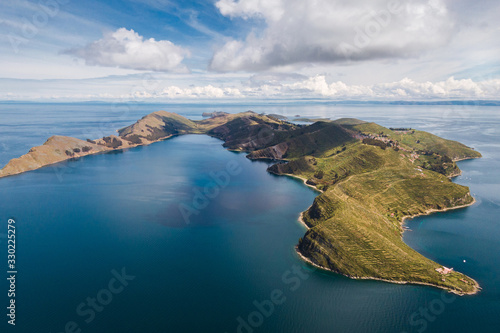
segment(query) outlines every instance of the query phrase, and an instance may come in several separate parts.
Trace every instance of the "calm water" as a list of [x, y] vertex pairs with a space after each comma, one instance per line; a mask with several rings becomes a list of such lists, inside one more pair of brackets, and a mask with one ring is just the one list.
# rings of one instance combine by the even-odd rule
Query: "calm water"
[[[29, 104], [0, 104], [0, 164], [27, 152], [30, 147], [41, 144], [52, 134], [70, 135], [85, 139], [107, 135], [152, 111], [166, 109], [194, 118], [204, 111], [222, 110], [232, 112], [249, 110], [289, 115], [332, 117], [352, 116], [390, 126], [410, 126], [463, 142], [479, 150], [485, 158], [459, 163], [464, 173], [456, 182], [469, 186], [478, 202], [470, 208], [413, 219], [407, 224], [413, 230], [405, 233], [405, 241], [421, 253], [467, 274], [479, 281], [484, 290], [476, 296], [453, 297], [434, 288], [396, 285], [372, 281], [353, 281], [337, 275], [313, 270], [295, 257], [294, 246], [305, 230], [297, 221], [298, 214], [309, 206], [317, 194], [291, 178], [266, 174], [267, 163], [249, 161], [244, 155], [225, 151], [218, 140], [204, 136], [185, 136], [122, 152], [92, 156], [0, 180], [0, 247], [6, 252], [6, 221], [10, 216], [17, 220], [17, 324], [14, 329], [6, 324], [5, 313], [1, 325], [1, 332], [65, 332], [65, 325], [77, 325], [84, 332], [411, 332], [498, 332], [500, 321], [500, 221], [500, 175], [500, 119], [497, 108], [479, 107], [284, 105], [233, 106], [189, 105], [185, 106], [80, 104], [45, 105]], [[123, 270], [130, 278], [121, 289], [115, 277]], [[105, 306], [94, 308], [86, 303], [97, 297]], [[0, 290], [2, 309], [7, 306], [6, 292]], [[202, 201], [199, 193], [206, 191], [211, 198]], [[4, 280], [0, 287], [7, 292], [8, 286]], [[272, 297], [277, 302], [270, 307]]]

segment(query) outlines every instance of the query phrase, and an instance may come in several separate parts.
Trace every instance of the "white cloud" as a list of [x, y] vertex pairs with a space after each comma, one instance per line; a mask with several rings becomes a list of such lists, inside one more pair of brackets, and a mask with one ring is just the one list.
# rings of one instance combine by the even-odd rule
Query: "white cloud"
[[189, 51], [166, 40], [145, 39], [133, 30], [128, 30], [125, 28], [120, 28], [114, 32], [105, 34], [103, 38], [89, 44], [82, 48], [69, 50], [66, 53], [76, 56], [85, 60], [87, 65], [93, 65], [140, 70], [146, 70], [172, 72], [186, 72], [187, 68], [182, 63], [183, 59], [190, 55]]
[[219, 0], [216, 5], [222, 15], [231, 17], [232, 18], [240, 16], [246, 19], [254, 16], [258, 16], [270, 18], [275, 21], [280, 19], [284, 15], [285, 11], [284, 8], [286, 4], [281, 0], [254, 0], [238, 1], [236, 2], [232, 0]]
[[479, 82], [475, 82], [470, 79], [457, 80], [453, 76], [444, 81], [434, 82], [419, 82], [406, 78], [396, 82], [388, 83], [382, 83], [371, 85], [348, 85], [340, 81], [331, 83], [327, 83], [325, 76], [319, 75], [306, 80], [282, 86], [284, 90], [288, 90], [292, 93], [296, 93], [301, 90], [318, 96], [336, 99], [386, 100], [424, 100], [441, 99], [445, 100], [456, 99], [496, 99], [500, 91], [500, 79]]
[[474, 81], [470, 79], [456, 79], [452, 77], [442, 81], [424, 81], [420, 82], [407, 78], [394, 82], [370, 84], [348, 84], [342, 81], [329, 82], [325, 75], [306, 77], [299, 75], [278, 75], [270, 74], [236, 78], [222, 83], [209, 75], [200, 77], [198, 85], [191, 85], [189, 79], [175, 79], [172, 74], [158, 74], [153, 77], [143, 76], [141, 80], [142, 84], [133, 84], [138, 81], [137, 76], [123, 77], [112, 76], [107, 78], [80, 80], [18, 80], [0, 79], [0, 99], [11, 100], [38, 100], [42, 99], [71, 100], [163, 101], [176, 100], [181, 101], [204, 100], [263, 100], [268, 99], [295, 100], [301, 99], [336, 100], [382, 101], [483, 100], [497, 100], [500, 95], [500, 79], [491, 79], [483, 81]]
[[475, 82], [469, 79], [458, 80], [452, 77], [444, 81], [434, 82], [417, 82], [407, 78], [396, 82], [370, 85], [349, 85], [341, 81], [328, 83], [325, 76], [319, 75], [305, 79], [296, 76], [294, 83], [291, 78], [281, 84], [274, 80], [267, 82], [262, 81], [260, 85], [256, 85], [250, 77], [247, 85], [236, 87], [218, 87], [211, 84], [203, 86], [192, 86], [188, 87], [170, 86], [163, 88], [159, 86], [153, 91], [141, 91], [134, 93], [133, 99], [147, 98], [188, 99], [227, 99], [238, 98], [257, 99], [274, 98], [278, 99], [303, 98], [314, 98], [330, 100], [406, 100], [410, 101], [435, 100], [496, 99], [500, 92], [500, 80], [492, 80], [480, 82]]
[[160, 93], [157, 97], [180, 98], [236, 98], [243, 97], [239, 89], [233, 88], [221, 88], [210, 85], [205, 86], [198, 86], [186, 88], [182, 88], [175, 86], [170, 86], [164, 89]]
[[217, 71], [233, 71], [244, 70], [248, 71], [263, 70], [287, 65], [315, 63], [334, 63], [387, 58], [404, 58], [418, 56], [424, 52], [448, 44], [455, 31], [453, 16], [450, 15], [444, 0], [427, 0], [423, 1], [403, 0], [318, 0], [314, 1], [292, 0], [275, 0], [271, 1], [257, 0], [220, 0], [215, 4], [222, 14], [229, 17], [254, 18], [263, 18], [267, 26], [263, 32], [251, 32], [245, 40], [231, 40], [216, 51], [211, 61], [210, 68]]

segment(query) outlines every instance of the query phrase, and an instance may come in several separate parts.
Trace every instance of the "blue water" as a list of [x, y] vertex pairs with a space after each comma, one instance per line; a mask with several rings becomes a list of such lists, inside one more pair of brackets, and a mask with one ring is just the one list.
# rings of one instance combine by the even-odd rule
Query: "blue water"
[[[410, 220], [404, 238], [409, 245], [430, 258], [468, 274], [480, 283], [484, 290], [474, 296], [454, 297], [431, 287], [397, 285], [374, 281], [355, 281], [333, 274], [314, 270], [297, 258], [293, 247], [306, 230], [297, 222], [298, 214], [309, 206], [317, 194], [297, 180], [266, 174], [267, 163], [249, 161], [244, 155], [223, 150], [220, 141], [206, 136], [190, 135], [120, 152], [91, 156], [0, 180], [0, 248], [6, 252], [7, 218], [15, 218], [17, 227], [17, 320], [15, 329], [6, 324], [6, 315], [2, 314], [1, 332], [63, 332], [76, 326], [85, 332], [239, 332], [290, 332], [498, 332], [500, 321], [500, 221], [500, 185], [500, 119], [497, 108], [464, 106], [341, 106], [316, 104], [306, 105], [119, 105], [97, 104], [0, 104], [0, 164], [27, 152], [30, 147], [41, 144], [52, 134], [70, 135], [85, 139], [107, 135], [152, 111], [164, 109], [195, 118], [205, 111], [222, 110], [230, 113], [248, 110], [289, 115], [332, 117], [352, 116], [389, 126], [418, 128], [473, 146], [483, 154], [483, 159], [459, 162], [464, 175], [454, 180], [470, 187], [478, 202], [473, 207]], [[120, 292], [110, 293], [110, 284], [123, 269], [130, 278]], [[0, 286], [2, 309], [7, 306], [7, 285], [5, 281]], [[98, 298], [106, 304], [92, 311], [87, 298]], [[191, 213], [182, 213], [179, 207], [192, 207]], [[198, 200], [205, 190], [212, 198]]]

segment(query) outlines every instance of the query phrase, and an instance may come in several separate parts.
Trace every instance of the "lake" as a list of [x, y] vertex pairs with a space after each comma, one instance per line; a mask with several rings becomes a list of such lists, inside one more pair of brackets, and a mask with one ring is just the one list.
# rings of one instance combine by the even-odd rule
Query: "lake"
[[[472, 146], [483, 154], [483, 159], [458, 162], [463, 174], [454, 181], [470, 187], [478, 203], [468, 208], [408, 220], [404, 241], [424, 255], [470, 276], [479, 282], [483, 289], [478, 295], [459, 297], [425, 286], [399, 285], [375, 281], [355, 281], [335, 274], [313, 269], [297, 257], [294, 247], [306, 230], [296, 219], [313, 201], [317, 193], [293, 178], [274, 176], [266, 172], [267, 163], [249, 161], [244, 154], [225, 151], [218, 139], [197, 135], [181, 136], [147, 146], [69, 161], [16, 176], [0, 179], [0, 247], [6, 252], [7, 219], [15, 218], [17, 243], [16, 328], [10, 327], [3, 313], [2, 332], [135, 332], [497, 332], [500, 325], [500, 220], [500, 175], [500, 120], [498, 107], [301, 104], [215, 105], [84, 104], [0, 104], [0, 164], [25, 153], [54, 134], [74, 136], [83, 139], [108, 135], [151, 112], [162, 109], [179, 113], [192, 119], [200, 119], [201, 112], [218, 110], [232, 112], [251, 110], [288, 116], [355, 117], [390, 127], [413, 127]], [[8, 283], [4, 279], [1, 300], [6, 312]]]

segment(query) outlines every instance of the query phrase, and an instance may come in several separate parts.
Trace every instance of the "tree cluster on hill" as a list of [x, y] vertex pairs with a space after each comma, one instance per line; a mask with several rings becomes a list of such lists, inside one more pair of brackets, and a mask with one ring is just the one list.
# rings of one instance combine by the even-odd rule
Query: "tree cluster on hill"
[[434, 171], [444, 175], [447, 175], [454, 171], [455, 167], [451, 158], [445, 155], [441, 156], [436, 154], [428, 154], [424, 163], [423, 161], [422, 167], [426, 169]]
[[133, 144], [142, 144], [142, 141], [139, 135], [135, 134], [131, 135], [123, 138], [125, 139]]
[[389, 128], [390, 130], [395, 131], [410, 131], [413, 129], [411, 128], [391, 128], [393, 127]]
[[103, 137], [103, 139], [105, 142], [107, 147], [109, 147], [115, 149], [121, 146], [123, 142], [120, 140], [116, 138], [107, 137]]
[[224, 116], [230, 114], [222, 111], [215, 111], [213, 112], [203, 112], [202, 115], [204, 117], [219, 117]]
[[386, 149], [387, 145], [386, 143], [380, 140], [373, 139], [369, 138], [365, 138], [362, 140], [363, 144], [371, 145], [376, 146], [377, 146], [383, 149]]

